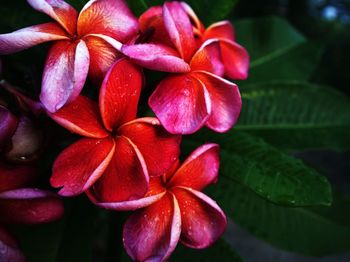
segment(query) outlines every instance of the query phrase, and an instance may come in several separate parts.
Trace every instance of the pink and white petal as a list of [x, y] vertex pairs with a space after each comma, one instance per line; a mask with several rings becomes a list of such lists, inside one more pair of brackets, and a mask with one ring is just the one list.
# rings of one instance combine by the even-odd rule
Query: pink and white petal
[[17, 242], [13, 237], [5, 228], [1, 227], [0, 228], [0, 261], [5, 262], [24, 262], [26, 261], [24, 256], [18, 246]]
[[219, 156], [219, 146], [216, 144], [206, 144], [201, 146], [191, 153], [191, 154], [171, 178], [168, 183], [167, 182], [168, 187], [181, 186], [191, 188], [200, 191], [209, 185], [217, 181], [219, 167], [220, 163]]
[[83, 38], [88, 48], [90, 56], [89, 76], [92, 80], [97, 86], [101, 86], [103, 80], [106, 74], [115, 61], [116, 61], [117, 57], [121, 55], [115, 48], [104, 40], [99, 37], [90, 36], [85, 38]]
[[76, 99], [80, 93], [85, 83], [89, 68], [89, 54], [88, 49], [84, 41], [80, 41], [77, 43], [73, 43], [69, 41], [60, 41], [53, 45], [50, 50], [46, 61], [42, 83], [42, 88], [40, 96], [40, 100], [48, 111], [52, 113], [57, 111], [66, 104]]
[[182, 227], [180, 241], [185, 245], [192, 248], [200, 249], [205, 248], [211, 245], [221, 237], [225, 230], [227, 225], [227, 220], [225, 215], [216, 202], [201, 192], [182, 187], [172, 188], [172, 191], [178, 201], [181, 212]]
[[225, 68], [225, 75], [232, 79], [240, 80], [244, 80], [248, 77], [248, 73], [250, 60], [249, 55], [245, 48], [236, 43], [231, 41], [221, 40], [220, 43], [222, 58]]
[[36, 25], [18, 30], [11, 33], [3, 34], [0, 35], [0, 55], [12, 54], [29, 48], [31, 47], [45, 42], [59, 40], [67, 40], [69, 39], [67, 35], [63, 29], [56, 23], [46, 23], [44, 24]]
[[133, 260], [142, 261], [153, 261], [155, 262], [166, 261], [174, 250], [178, 242], [181, 231], [181, 220], [179, 207], [176, 198], [170, 193], [166, 193], [160, 200], [145, 208], [136, 211], [129, 217], [124, 226], [123, 233], [123, 240], [126, 251]]
[[190, 66], [193, 71], [197, 70], [201, 70], [205, 71], [210, 72], [219, 76], [223, 76], [225, 70], [224, 65], [222, 61], [221, 55], [220, 44], [219, 40], [212, 39], [205, 42], [195, 54], [192, 59], [190, 63]]
[[166, 29], [172, 42], [177, 49], [181, 56], [186, 62], [190, 61], [194, 53], [196, 48], [196, 44], [194, 36], [193, 27], [191, 23], [190, 19], [180, 2], [166, 2], [163, 6], [163, 18]]
[[55, 20], [71, 35], [75, 35], [76, 31], [78, 12], [70, 5], [62, 0], [27, 0], [30, 5], [35, 9], [48, 15]]
[[222, 21], [215, 23], [208, 27], [204, 34], [204, 40], [217, 38], [220, 39], [224, 39], [229, 40], [234, 42], [235, 40], [235, 35], [234, 28], [231, 22], [227, 21]]
[[32, 185], [33, 183], [36, 179], [38, 175], [37, 169], [32, 166], [28, 165], [18, 165], [6, 163], [1, 161], [0, 164], [0, 192], [11, 190], [22, 187]]
[[160, 176], [167, 172], [167, 171], [179, 157], [180, 151], [181, 136], [169, 134], [161, 125], [157, 118], [140, 118], [125, 124], [118, 129], [118, 133], [130, 139], [137, 147], [141, 153], [147, 165], [148, 172], [151, 177], [156, 176]]
[[0, 205], [1, 215], [0, 220], [2, 223], [17, 224], [36, 224], [52, 222], [59, 219], [63, 216], [64, 210], [63, 202], [54, 194], [48, 191], [30, 188], [23, 188], [21, 189], [7, 191], [0, 193]]
[[115, 138], [115, 153], [103, 175], [97, 180], [92, 189], [97, 199], [101, 202], [121, 202], [137, 200], [143, 198], [148, 191], [149, 179], [147, 167], [141, 154], [135, 145], [128, 139], [122, 136], [120, 136]]
[[53, 166], [53, 173], [50, 180], [51, 185], [57, 188], [62, 187], [59, 192], [60, 195], [65, 196], [75, 196], [85, 191], [96, 182], [107, 168], [114, 154], [115, 144], [112, 138], [99, 139], [83, 138], [66, 148], [56, 159]]
[[110, 131], [114, 130], [123, 124], [131, 120], [135, 119], [136, 116], [138, 103], [143, 82], [143, 72], [138, 66], [130, 62], [128, 59], [123, 58], [114, 63], [114, 64], [107, 73], [100, 90], [99, 102], [102, 119], [105, 127]]
[[196, 77], [205, 85], [209, 93], [212, 105], [212, 111], [209, 119], [206, 124], [209, 128], [217, 132], [223, 133], [229, 130], [238, 120], [241, 110], [242, 102], [239, 90], [237, 86], [231, 82], [219, 77], [209, 73], [201, 71], [195, 73]]
[[60, 125], [72, 132], [86, 137], [97, 138], [104, 138], [108, 136], [108, 132], [104, 129], [98, 106], [96, 102], [86, 97], [82, 96], [78, 96], [74, 101], [68, 104], [59, 110], [55, 113], [49, 114], [52, 119]]
[[138, 22], [135, 16], [134, 16], [124, 0], [90, 0], [80, 12], [78, 20], [78, 35], [83, 36], [91, 34], [100, 34], [108, 36], [124, 43], [138, 33]]
[[15, 132], [18, 125], [18, 119], [6, 108], [1, 105], [0, 106], [0, 147], [4, 146], [4, 145], [10, 141], [10, 139]]
[[168, 77], [159, 84], [149, 99], [149, 105], [167, 131], [173, 134], [190, 134], [195, 132], [203, 126], [209, 117], [212, 109], [208, 92], [200, 82], [189, 74], [182, 74]]
[[121, 51], [124, 55], [128, 57], [134, 62], [148, 69], [159, 71], [174, 73], [181, 73], [190, 71], [190, 67], [179, 55], [173, 48], [160, 44], [136, 44], [134, 45], [123, 45]]

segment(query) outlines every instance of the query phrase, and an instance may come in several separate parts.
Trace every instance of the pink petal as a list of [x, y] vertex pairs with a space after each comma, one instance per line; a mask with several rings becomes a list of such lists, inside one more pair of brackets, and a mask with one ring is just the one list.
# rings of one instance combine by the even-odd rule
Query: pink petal
[[219, 158], [219, 146], [216, 144], [206, 144], [201, 146], [191, 153], [191, 154], [167, 183], [168, 187], [181, 186], [195, 189], [200, 191], [209, 185], [216, 182], [217, 180], [220, 161]]
[[72, 196], [77, 195], [88, 189], [104, 172], [108, 166], [114, 154], [115, 144], [112, 138], [99, 139], [83, 138], [65, 149], [56, 159], [53, 168], [53, 173], [50, 182], [53, 187], [63, 187], [59, 192], [60, 195], [67, 196]]
[[191, 21], [192, 22], [194, 27], [195, 33], [199, 36], [204, 32], [205, 28], [201, 21], [200, 21], [198, 17], [190, 6], [185, 2], [181, 2], [181, 4], [183, 8], [186, 12], [189, 17], [190, 17]]
[[72, 132], [86, 137], [99, 138], [103, 138], [108, 136], [107, 132], [104, 128], [102, 122], [98, 106], [96, 102], [86, 97], [82, 96], [77, 96], [79, 97], [56, 112], [57, 113], [50, 114], [50, 117], [59, 124]]
[[69, 4], [62, 0], [27, 0], [30, 5], [35, 9], [48, 15], [52, 18], [56, 20], [67, 32], [73, 36], [76, 32], [77, 19], [78, 15], [77, 11]]
[[117, 136], [114, 143], [116, 143], [114, 156], [110, 162], [102, 177], [94, 184], [93, 189], [96, 198], [103, 202], [120, 202], [137, 200], [144, 197], [148, 189], [149, 178], [148, 174], [147, 167], [141, 154], [135, 145], [128, 139], [123, 136]]
[[190, 66], [193, 71], [196, 70], [201, 70], [205, 71], [210, 72], [219, 76], [223, 76], [224, 74], [224, 66], [221, 57], [220, 45], [219, 41], [214, 39], [215, 40], [210, 40], [206, 41], [196, 53], [193, 57], [191, 61]]
[[0, 55], [10, 54], [18, 52], [39, 44], [50, 41], [68, 39], [68, 37], [62, 28], [56, 23], [46, 23], [44, 24], [36, 25], [18, 30], [11, 33], [5, 34], [0, 34]]
[[249, 61], [250, 61], [248, 52], [241, 46], [234, 42], [225, 40], [221, 40], [220, 43], [222, 58], [225, 68], [225, 75], [231, 79], [242, 80], [246, 79], [248, 76], [249, 65]]
[[123, 237], [124, 245], [128, 254], [133, 260], [142, 261], [165, 261], [171, 254], [177, 245], [181, 231], [181, 223], [180, 212], [177, 201], [171, 193], [167, 193], [163, 198], [151, 205], [143, 209], [138, 210], [129, 217], [124, 226], [123, 233]]
[[27, 186], [32, 185], [38, 175], [37, 169], [32, 166], [26, 165], [16, 165], [8, 164], [4, 162], [0, 161], [0, 192], [6, 191], [18, 188]]
[[136, 145], [143, 157], [146, 163], [148, 171], [150, 176], [161, 176], [169, 169], [178, 158], [180, 154], [180, 150], [181, 136], [169, 134], [161, 125], [158, 119], [154, 118], [140, 118], [126, 124], [119, 128], [118, 133], [128, 138]]
[[67, 103], [72, 101], [78, 97], [84, 85], [89, 69], [89, 54], [86, 45], [82, 40], [77, 43], [78, 44], [67, 41], [61, 41], [54, 44], [50, 50], [46, 61], [42, 84], [42, 88], [40, 97], [41, 101], [49, 112], [55, 112], [65, 105]]
[[178, 201], [181, 212], [182, 230], [180, 239], [183, 244], [189, 247], [200, 249], [208, 247], [218, 240], [224, 232], [227, 224], [226, 216], [217, 204], [211, 199], [204, 194], [198, 191], [185, 188], [178, 187], [171, 189]]
[[168, 72], [174, 73], [189, 72], [190, 68], [188, 64], [182, 59], [178, 57], [178, 53], [170, 47], [164, 45], [158, 44], [136, 44], [134, 45], [124, 45], [121, 50], [122, 53], [128, 57], [134, 62], [144, 67], [152, 70]]
[[140, 68], [126, 59], [120, 59], [111, 67], [106, 76], [101, 87], [99, 100], [100, 110], [105, 127], [111, 131], [126, 122], [135, 119], [143, 80], [143, 74]]
[[92, 34], [102, 34], [113, 38], [124, 43], [135, 35], [138, 31], [138, 22], [136, 18], [132, 13], [125, 2], [122, 0], [90, 0], [81, 11], [78, 20], [78, 34], [81, 36]]
[[208, 92], [203, 85], [189, 74], [182, 74], [168, 77], [161, 82], [151, 96], [149, 100], [149, 105], [155, 113], [158, 118], [167, 131], [173, 134], [190, 134], [195, 132], [201, 128], [207, 120], [211, 111], [211, 106]]
[[37, 189], [25, 188], [0, 193], [0, 208], [1, 214], [0, 221], [4, 223], [19, 224], [36, 224], [52, 222], [62, 217], [64, 212], [64, 207], [62, 201], [54, 194], [48, 191], [41, 190]]
[[6, 108], [0, 105], [0, 147], [4, 146], [10, 139], [11, 137], [14, 133], [17, 127], [18, 123], [18, 121], [16, 117]]
[[186, 12], [182, 6], [179, 2], [166, 2], [163, 6], [163, 15], [164, 23], [171, 40], [183, 59], [186, 61], [190, 61], [195, 51], [196, 46], [193, 29], [190, 19]]
[[5, 228], [0, 227], [0, 258], [2, 262], [26, 262], [25, 258], [19, 248], [17, 242]]
[[209, 128], [217, 132], [225, 132], [229, 130], [237, 121], [239, 117], [242, 105], [242, 102], [238, 86], [224, 79], [214, 75], [207, 72], [201, 72], [196, 72], [195, 74], [198, 79], [205, 85], [209, 93], [212, 105], [212, 111], [209, 119], [206, 124]]
[[234, 28], [231, 22], [227, 21], [222, 21], [215, 23], [208, 27], [204, 34], [204, 40], [217, 38], [220, 39], [224, 39], [229, 40], [233, 42], [235, 41], [235, 35]]

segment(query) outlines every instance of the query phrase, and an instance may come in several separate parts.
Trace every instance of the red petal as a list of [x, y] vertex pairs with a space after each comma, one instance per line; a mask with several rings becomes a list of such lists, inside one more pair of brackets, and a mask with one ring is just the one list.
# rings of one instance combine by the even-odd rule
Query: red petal
[[18, 122], [17, 118], [6, 108], [0, 105], [0, 147], [1, 147], [9, 141], [17, 128]]
[[204, 34], [204, 40], [216, 38], [229, 40], [234, 42], [235, 40], [235, 36], [234, 29], [230, 21], [222, 21], [215, 23], [208, 27]]
[[134, 62], [146, 68], [153, 70], [175, 73], [188, 72], [190, 71], [190, 66], [182, 59], [178, 57], [178, 53], [172, 48], [164, 45], [158, 44], [137, 44], [133, 45], [124, 45], [121, 50], [122, 53], [128, 57]]
[[2, 262], [26, 262], [25, 258], [18, 247], [17, 241], [15, 240], [5, 228], [0, 227], [0, 258]]
[[180, 241], [185, 245], [192, 248], [205, 248], [211, 245], [220, 238], [220, 236], [224, 233], [227, 223], [226, 216], [217, 204], [211, 199], [204, 194], [198, 191], [185, 188], [174, 188], [172, 191], [178, 201], [181, 212], [182, 230]]
[[249, 55], [245, 49], [241, 46], [236, 43], [231, 41], [221, 40], [220, 43], [222, 58], [225, 68], [225, 75], [231, 79], [242, 80], [246, 79], [248, 77], [249, 63]]
[[98, 139], [84, 138], [70, 146], [63, 151], [56, 160], [53, 167], [53, 173], [50, 182], [53, 187], [63, 187], [59, 192], [60, 195], [69, 196], [77, 195], [88, 189], [104, 172], [108, 166], [113, 156], [115, 146], [113, 138]]
[[211, 111], [211, 106], [208, 92], [199, 81], [187, 74], [177, 75], [168, 77], [161, 82], [151, 96], [148, 103], [167, 131], [173, 134], [190, 134], [195, 132], [201, 128], [207, 120]]
[[163, 15], [164, 23], [171, 40], [185, 61], [190, 61], [195, 51], [196, 45], [195, 41], [194, 36], [193, 28], [188, 15], [182, 6], [179, 2], [166, 2], [163, 6]]
[[27, 165], [13, 165], [7, 164], [3, 162], [0, 162], [0, 192], [6, 191], [14, 189], [31, 185], [37, 176], [38, 175], [37, 171], [34, 167]]
[[78, 20], [78, 34], [82, 36], [90, 34], [100, 34], [108, 36], [125, 43], [129, 39], [133, 37], [138, 31], [138, 22], [126, 4], [124, 0], [90, 0], [81, 11]]
[[78, 13], [71, 5], [62, 0], [27, 0], [30, 5], [35, 9], [48, 15], [52, 18], [56, 20], [66, 31], [72, 35], [76, 34], [76, 29]]
[[141, 69], [126, 59], [120, 59], [114, 64], [108, 72], [104, 80], [100, 91], [99, 104], [103, 122], [106, 128], [111, 131], [128, 121], [135, 119], [136, 115], [138, 102], [142, 86], [143, 76]]
[[78, 96], [78, 98], [61, 109], [55, 113], [51, 114], [50, 113], [50, 117], [59, 124], [72, 132], [86, 137], [99, 138], [103, 138], [108, 136], [108, 134], [104, 128], [102, 122], [98, 106], [95, 102], [88, 98], [83, 96]]
[[180, 154], [180, 150], [181, 136], [169, 134], [161, 125], [157, 118], [141, 118], [123, 125], [118, 131], [121, 135], [129, 138], [137, 147], [140, 151], [146, 163], [148, 171], [150, 176], [161, 176], [169, 169], [178, 158]]
[[110, 162], [102, 177], [94, 184], [93, 189], [97, 199], [102, 202], [120, 202], [136, 200], [144, 197], [147, 192], [148, 188], [149, 179], [146, 165], [141, 154], [133, 143], [128, 139], [122, 136], [120, 136], [115, 139], [115, 143], [116, 143], [114, 156]]
[[126, 250], [129, 255], [133, 260], [142, 261], [164, 261], [171, 255], [177, 244], [180, 236], [181, 226], [180, 212], [177, 201], [171, 193], [167, 193], [162, 199], [148, 207], [137, 211], [129, 217], [124, 226], [123, 233], [123, 239]]
[[98, 37], [89, 36], [84, 39], [88, 48], [90, 56], [90, 60], [89, 77], [93, 80], [96, 85], [100, 86], [107, 72], [115, 61], [118, 55], [118, 51], [104, 40]]
[[25, 188], [26, 189], [19, 189], [0, 193], [0, 208], [1, 214], [0, 221], [4, 223], [19, 224], [35, 224], [51, 222], [56, 220], [62, 217], [64, 210], [63, 202], [55, 195], [50, 192], [42, 190]]
[[181, 2], [181, 4], [183, 8], [184, 9], [194, 25], [195, 33], [199, 36], [204, 32], [205, 28], [201, 21], [200, 21], [198, 17], [193, 10], [187, 3], [183, 2]]
[[210, 184], [215, 183], [217, 179], [219, 166], [220, 162], [219, 157], [219, 146], [216, 144], [205, 144], [198, 148], [193, 152], [191, 154], [177, 171], [171, 178], [167, 185], [168, 187], [181, 186], [195, 189], [200, 191]]
[[55, 112], [65, 105], [68, 102], [70, 102], [77, 98], [83, 88], [89, 69], [89, 54], [85, 43], [81, 40], [78, 44], [67, 41], [59, 41], [53, 45], [49, 52], [46, 62], [43, 76], [42, 87], [40, 98], [47, 110], [51, 112]]
[[212, 111], [209, 119], [206, 124], [209, 128], [217, 132], [225, 132], [229, 130], [237, 121], [239, 117], [242, 105], [242, 102], [238, 86], [222, 78], [216, 76], [212, 74], [205, 72], [197, 72], [195, 75], [206, 87], [209, 93], [212, 105]]
[[0, 54], [2, 55], [15, 53], [39, 44], [50, 41], [68, 39], [67, 35], [61, 27], [56, 23], [46, 23], [29, 27], [6, 34], [0, 34]]
[[223, 76], [224, 74], [224, 66], [221, 57], [220, 44], [218, 40], [207, 40], [196, 53], [193, 57], [190, 64], [192, 71], [197, 70], [201, 70], [210, 72], [215, 74], [219, 76]]

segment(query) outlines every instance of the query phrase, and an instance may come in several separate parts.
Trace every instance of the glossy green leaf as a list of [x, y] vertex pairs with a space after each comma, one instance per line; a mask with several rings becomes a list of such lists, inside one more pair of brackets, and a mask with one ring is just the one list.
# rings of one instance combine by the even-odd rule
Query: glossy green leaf
[[344, 95], [330, 88], [299, 82], [274, 82], [249, 86], [242, 89], [243, 105], [239, 121], [235, 129], [247, 131], [251, 132], [262, 137], [267, 141], [281, 148], [295, 150], [327, 148], [338, 150], [350, 149], [350, 137], [348, 132], [350, 125], [350, 100]]

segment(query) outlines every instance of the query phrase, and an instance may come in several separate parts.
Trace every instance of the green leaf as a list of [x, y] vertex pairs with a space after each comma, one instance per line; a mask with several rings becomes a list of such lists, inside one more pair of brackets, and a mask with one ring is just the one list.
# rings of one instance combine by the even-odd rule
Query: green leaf
[[350, 100], [344, 95], [330, 88], [299, 82], [283, 81], [285, 82], [274, 82], [249, 86], [242, 89], [243, 106], [239, 121], [234, 129], [248, 131], [262, 137], [268, 142], [283, 149], [292, 150], [314, 149], [329, 148], [336, 150], [350, 149], [350, 137], [348, 131], [350, 124]]
[[262, 198], [244, 186], [231, 180], [225, 176], [221, 176], [218, 183], [208, 189], [208, 194], [216, 200], [226, 213], [230, 217], [238, 224], [249, 231], [253, 234], [277, 247], [287, 250], [311, 256], [324, 256], [339, 253], [350, 250], [350, 200], [335, 201], [331, 207], [307, 208], [284, 207], [276, 205]]
[[228, 134], [222, 135], [215, 135], [211, 134], [205, 135], [202, 131], [202, 135], [198, 139], [205, 141], [209, 139], [221, 145], [221, 171], [224, 176], [239, 182], [246, 186], [264, 198], [278, 204], [297, 206], [326, 205], [330, 205], [332, 200], [330, 186], [326, 178], [320, 175], [313, 169], [306, 166], [302, 161], [283, 153], [266, 143], [262, 140], [246, 134], [237, 132], [233, 135]]

